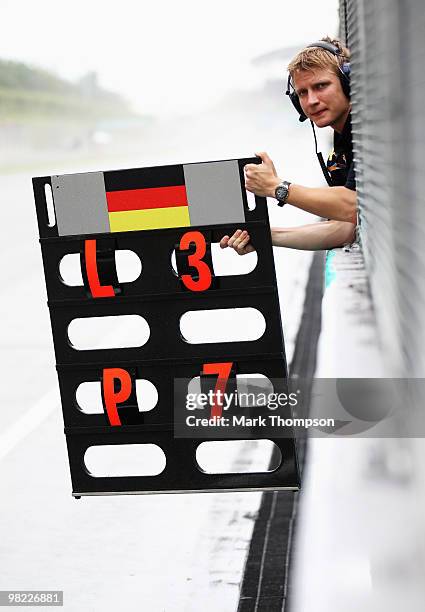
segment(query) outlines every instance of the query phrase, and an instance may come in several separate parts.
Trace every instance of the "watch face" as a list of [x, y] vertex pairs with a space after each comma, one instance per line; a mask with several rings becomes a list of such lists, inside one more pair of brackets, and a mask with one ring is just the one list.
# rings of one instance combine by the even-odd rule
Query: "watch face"
[[286, 198], [288, 191], [288, 189], [287, 188], [283, 186], [279, 186], [276, 190], [276, 197], [277, 199], [282, 201]]

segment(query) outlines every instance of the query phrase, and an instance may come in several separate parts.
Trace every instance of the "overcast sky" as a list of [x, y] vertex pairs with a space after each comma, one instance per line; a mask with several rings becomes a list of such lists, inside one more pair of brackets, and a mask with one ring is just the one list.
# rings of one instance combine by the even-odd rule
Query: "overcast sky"
[[213, 0], [156, 0], [149, 2], [142, 0], [38, 0], [34, 2], [18, 0], [0, 0], [1, 17], [0, 58], [17, 59], [50, 69], [64, 77], [74, 79], [92, 69], [98, 73], [101, 85], [124, 94], [138, 110], [156, 114], [170, 114], [194, 111], [206, 107], [220, 99], [228, 90], [255, 87], [265, 77], [264, 68], [250, 66], [251, 58], [278, 48], [311, 42], [325, 34], [335, 35], [337, 28], [337, 0], [290, 2], [283, 0]]

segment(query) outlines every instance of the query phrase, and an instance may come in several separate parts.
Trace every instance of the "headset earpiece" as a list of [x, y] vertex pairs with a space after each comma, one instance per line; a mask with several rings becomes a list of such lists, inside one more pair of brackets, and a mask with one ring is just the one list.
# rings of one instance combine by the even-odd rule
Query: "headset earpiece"
[[[292, 85], [290, 76], [288, 76], [288, 80], [286, 94], [289, 96], [290, 100], [297, 111], [299, 115], [299, 121], [304, 122], [307, 118], [307, 117], [302, 109], [299, 97], [295, 91]], [[292, 87], [292, 92], [291, 90]]]
[[349, 62], [345, 62], [347, 63], [343, 63], [340, 67], [340, 73], [341, 71], [340, 78], [341, 84], [343, 91], [347, 98], [350, 98], [350, 84], [351, 66]]

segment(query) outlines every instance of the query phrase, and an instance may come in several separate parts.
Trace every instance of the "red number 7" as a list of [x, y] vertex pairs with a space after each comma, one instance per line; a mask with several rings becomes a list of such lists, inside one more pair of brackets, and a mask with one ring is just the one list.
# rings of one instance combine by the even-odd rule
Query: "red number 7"
[[224, 362], [222, 363], [211, 363], [203, 364], [203, 374], [218, 374], [218, 376], [214, 390], [215, 398], [215, 402], [211, 409], [211, 413], [210, 418], [215, 417], [222, 417], [223, 404], [218, 401], [217, 392], [220, 391], [220, 395], [223, 401], [223, 395], [225, 392], [226, 387], [232, 368], [233, 362]]

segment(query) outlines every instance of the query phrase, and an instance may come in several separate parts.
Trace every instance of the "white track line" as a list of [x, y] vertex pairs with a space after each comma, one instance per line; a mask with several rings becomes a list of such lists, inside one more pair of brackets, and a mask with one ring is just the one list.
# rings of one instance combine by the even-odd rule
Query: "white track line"
[[56, 386], [49, 391], [37, 401], [34, 405], [3, 433], [0, 434], [0, 461], [5, 458], [7, 454], [11, 451], [28, 435], [33, 431], [53, 412], [55, 408], [60, 407], [60, 402], [59, 391]]
[[[24, 414], [11, 426], [3, 433], [0, 433], [0, 461], [11, 451], [28, 435], [37, 427], [58, 407], [62, 413], [61, 399], [58, 386], [55, 386], [37, 401], [35, 405]], [[111, 342], [114, 338], [114, 334], [107, 334], [105, 337], [107, 342]]]

